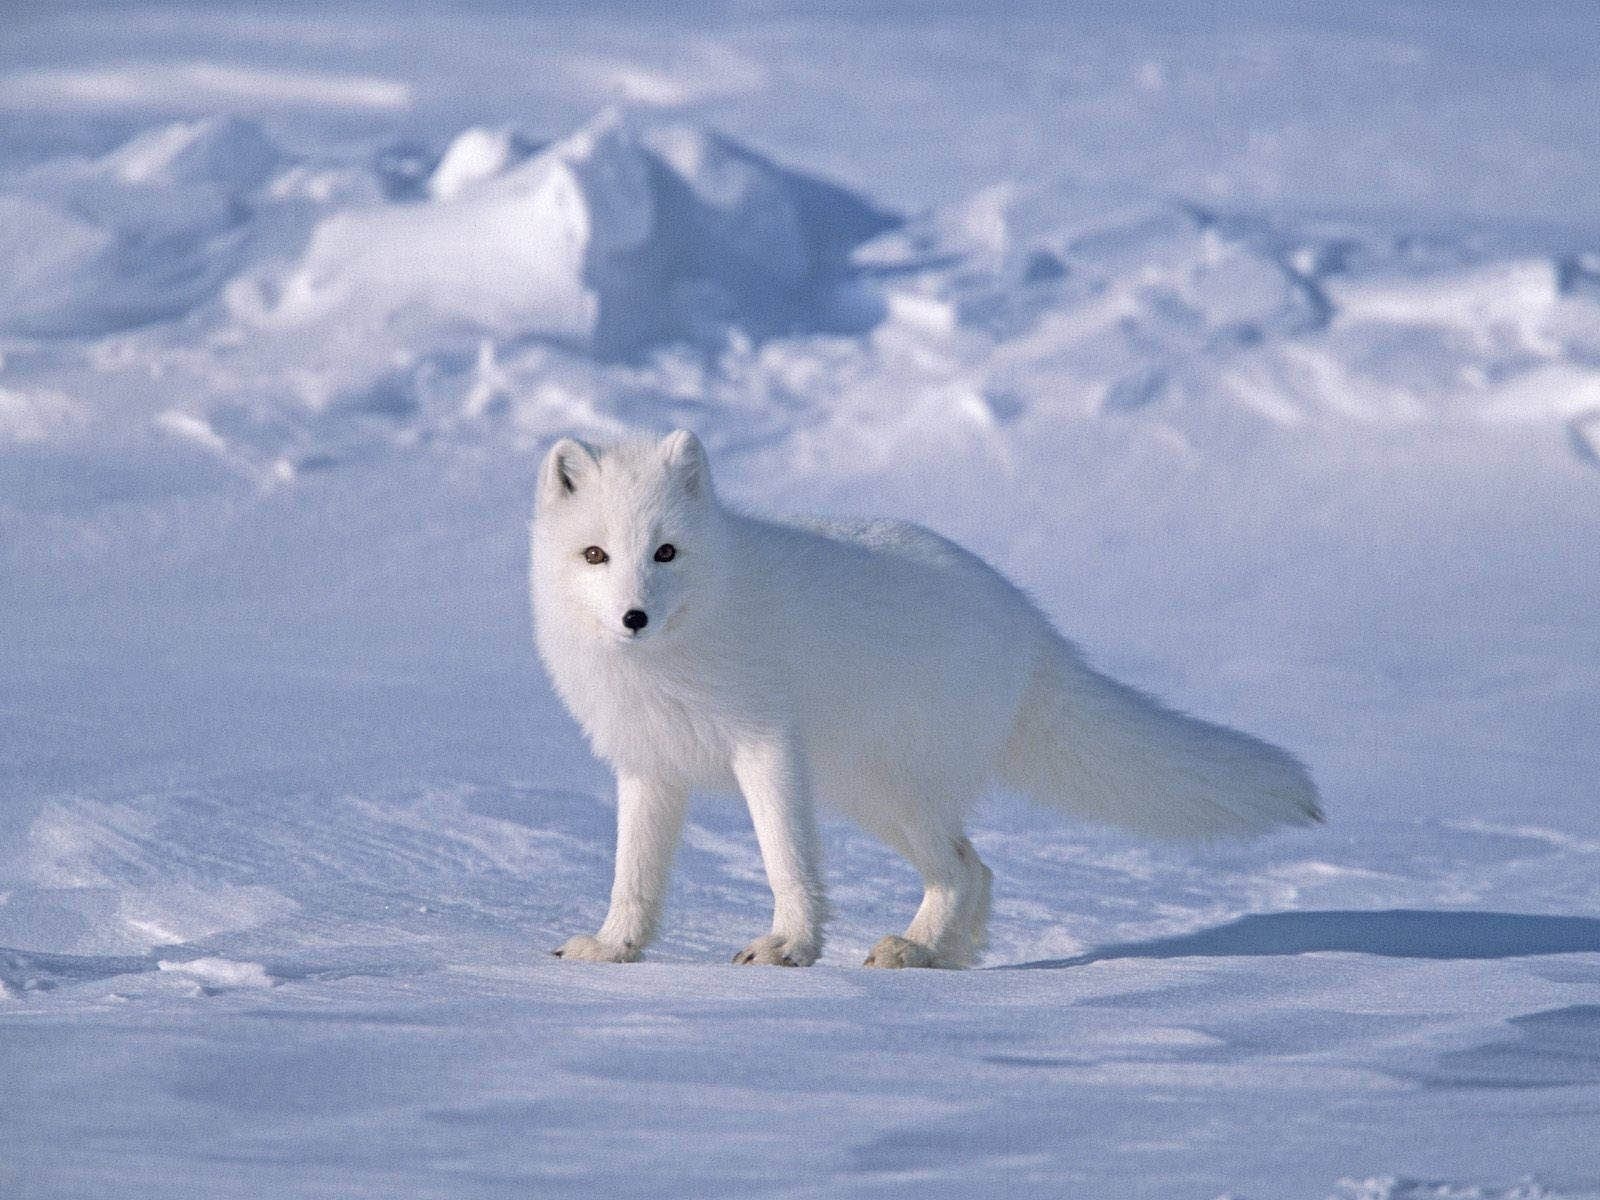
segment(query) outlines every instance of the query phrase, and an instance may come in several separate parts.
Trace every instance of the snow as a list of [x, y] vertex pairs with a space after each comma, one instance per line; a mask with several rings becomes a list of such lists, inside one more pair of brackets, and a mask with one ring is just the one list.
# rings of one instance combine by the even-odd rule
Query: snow
[[531, 149], [513, 130], [473, 128], [464, 131], [452, 141], [427, 181], [427, 190], [434, 199], [449, 200], [475, 185], [504, 173], [518, 161], [526, 157]]
[[[318, 10], [93, 7], [19, 13], [0, 47], [0, 1087], [0, 1192], [8, 1196], [1045, 1195], [1389, 1199], [1598, 1196], [1600, 713], [1600, 189], [1588, 9], [1236, 4], [1210, 24], [1143, 3], [1116, 17], [1022, 7], [1005, 23], [968, 7], [637, 11], [631, 6], [400, 14], [352, 0]], [[868, 973], [856, 965], [915, 906], [916, 879], [888, 850], [843, 824], [824, 831], [836, 921], [821, 965], [801, 972], [727, 966], [768, 913], [749, 820], [724, 796], [696, 799], [660, 945], [630, 968], [574, 966], [544, 953], [603, 914], [612, 834], [608, 781], [539, 674], [526, 617], [524, 539], [536, 457], [556, 434], [696, 427], [731, 500], [764, 510], [912, 517], [973, 547], [1020, 581], [1101, 666], [1184, 707], [1302, 754], [1324, 789], [1329, 827], [1194, 851], [1127, 841], [994, 797], [972, 834], [997, 876], [989, 968], [960, 974]]]
[[215, 989], [236, 988], [266, 988], [272, 986], [274, 981], [261, 964], [252, 962], [235, 962], [221, 957], [208, 956], [184, 961], [158, 961], [157, 970], [172, 972], [194, 977], [205, 988]]

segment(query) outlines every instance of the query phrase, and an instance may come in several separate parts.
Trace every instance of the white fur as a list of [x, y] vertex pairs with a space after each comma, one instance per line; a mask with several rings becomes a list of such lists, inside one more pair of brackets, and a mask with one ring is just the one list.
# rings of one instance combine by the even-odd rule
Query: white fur
[[[815, 804], [826, 802], [901, 852], [923, 876], [926, 897], [904, 936], [881, 940], [867, 964], [965, 966], [982, 953], [991, 875], [964, 835], [964, 814], [997, 781], [1069, 813], [1158, 837], [1210, 837], [1320, 820], [1314, 784], [1291, 755], [1246, 735], [1185, 716], [1090, 669], [1025, 595], [974, 555], [917, 525], [895, 521], [843, 524], [773, 522], [739, 514], [719, 504], [699, 440], [682, 430], [660, 442], [630, 442], [600, 451], [568, 439], [553, 446], [541, 470], [532, 536], [531, 582], [538, 647], [555, 687], [618, 778], [617, 864], [609, 914], [596, 935], [575, 937], [556, 953], [585, 960], [636, 960], [655, 931], [690, 789], [739, 789], [749, 808], [775, 900], [772, 930], [734, 958], [739, 962], [810, 965], [821, 951], [826, 907], [817, 849]], [[645, 611], [649, 624], [635, 635], [621, 621], [630, 608]], [[592, 566], [583, 555], [590, 545], [604, 549], [609, 561]], [[678, 551], [667, 564], [653, 557], [664, 542]]]

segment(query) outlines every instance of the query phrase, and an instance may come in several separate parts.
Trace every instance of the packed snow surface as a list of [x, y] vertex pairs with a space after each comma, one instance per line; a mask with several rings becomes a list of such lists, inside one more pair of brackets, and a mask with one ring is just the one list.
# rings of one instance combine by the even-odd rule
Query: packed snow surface
[[[9, 14], [0, 60], [0, 1193], [8, 1197], [1006, 1195], [1375, 1200], [1600, 1197], [1600, 304], [1600, 99], [1585, 5], [1381, 7], [1233, 4], [1213, 24], [1147, 3], [1115, 16], [1024, 5], [1007, 21], [957, 4], [853, 10], [477, 6], [466, 16], [349, 3], [233, 11], [84, 4]], [[554, 436], [679, 427], [702, 434], [726, 499], [758, 510], [915, 518], [975, 549], [1020, 582], [1099, 666], [1178, 705], [1292, 748], [1318, 777], [1331, 824], [1243, 846], [1161, 848], [1066, 824], [997, 794], [972, 831], [997, 880], [988, 969], [955, 974], [859, 970], [867, 946], [908, 921], [919, 883], [894, 854], [844, 824], [823, 831], [835, 918], [822, 964], [801, 972], [727, 965], [769, 915], [750, 824], [730, 797], [696, 798], [661, 941], [638, 966], [578, 967], [545, 952], [600, 921], [609, 885], [610, 783], [551, 694], [530, 648], [524, 540], [537, 458]]]

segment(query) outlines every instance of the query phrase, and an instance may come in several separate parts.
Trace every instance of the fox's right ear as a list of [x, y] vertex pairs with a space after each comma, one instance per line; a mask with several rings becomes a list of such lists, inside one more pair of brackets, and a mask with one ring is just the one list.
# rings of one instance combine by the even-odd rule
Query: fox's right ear
[[540, 489], [544, 497], [558, 499], [574, 493], [582, 487], [585, 477], [598, 466], [592, 450], [581, 442], [571, 438], [563, 438], [556, 442], [547, 454], [541, 468]]

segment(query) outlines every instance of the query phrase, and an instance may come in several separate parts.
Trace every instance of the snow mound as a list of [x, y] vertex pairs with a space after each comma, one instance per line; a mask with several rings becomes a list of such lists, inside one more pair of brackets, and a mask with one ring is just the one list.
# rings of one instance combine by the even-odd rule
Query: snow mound
[[[1237, 436], [1250, 426], [1438, 425], [1568, 422], [1574, 451], [1588, 457], [1588, 415], [1600, 407], [1600, 310], [1588, 258], [1499, 247], [1459, 231], [1424, 237], [1378, 224], [1313, 222], [1221, 215], [1183, 202], [1073, 185], [1025, 188], [1004, 183], [938, 210], [865, 246], [856, 256], [877, 278], [887, 319], [875, 333], [874, 360], [847, 372], [855, 380], [879, 374], [874, 390], [928, 398], [912, 407], [918, 428], [936, 422], [983, 436], [1018, 421], [1047, 398], [1053, 414], [1161, 421], [1183, 437]], [[922, 380], [894, 378], [920, 360]], [[901, 414], [885, 410], [879, 420], [897, 422]]]
[[160, 971], [192, 977], [205, 987], [216, 989], [266, 988], [274, 986], [276, 981], [259, 962], [235, 961], [219, 957], [209, 956], [185, 961], [160, 960], [156, 965]]
[[277, 150], [256, 124], [233, 116], [171, 125], [147, 131], [101, 159], [48, 162], [24, 175], [8, 193], [0, 194], [0, 333], [49, 338], [94, 336], [181, 316], [212, 295], [241, 264], [246, 195], [265, 183], [281, 159]]
[[480, 182], [500, 176], [534, 152], [537, 148], [514, 130], [475, 127], [464, 131], [454, 139], [428, 178], [427, 193], [436, 200], [451, 200]]
[[140, 134], [103, 159], [99, 169], [128, 184], [158, 185], [209, 184], [250, 192], [268, 179], [282, 158], [277, 147], [254, 122], [233, 115], [163, 126]]
[[0, 334], [91, 346], [81, 375], [8, 379], [0, 405], [0, 445], [47, 446], [112, 422], [71, 408], [107, 382], [140, 396], [162, 378], [162, 401], [118, 410], [156, 454], [187, 454], [178, 473], [210, 487], [206, 466], [269, 489], [321, 468], [439, 443], [530, 446], [560, 430], [606, 435], [637, 424], [694, 423], [713, 410], [728, 443], [793, 446], [807, 460], [870, 473], [915, 446], [1010, 445], [1067, 420], [1155, 426], [1173, 449], [1301, 430], [1344, 438], [1360, 427], [1534, 426], [1583, 463], [1600, 462], [1600, 268], [1592, 252], [1360, 221], [1229, 215], [1130, 189], [1066, 182], [993, 184], [903, 223], [848, 190], [781, 166], [704, 127], [673, 118], [604, 113], [569, 136], [542, 146], [510, 127], [466, 126], [441, 150], [407, 144], [312, 162], [283, 156], [251, 121], [225, 117], [156, 127], [99, 159], [60, 160], [28, 170], [0, 198]]
[[465, 331], [502, 338], [543, 337], [612, 357], [664, 338], [700, 336], [735, 326], [756, 332], [830, 322], [837, 274], [851, 245], [891, 224], [889, 218], [844, 190], [794, 174], [701, 129], [668, 125], [641, 130], [613, 112], [518, 164], [515, 137], [473, 129], [457, 138], [429, 179], [427, 203], [339, 211], [318, 224], [303, 255], [285, 270], [268, 271], [230, 293], [235, 314], [264, 329], [299, 329], [331, 322], [368, 330], [405, 329], [412, 344]]

